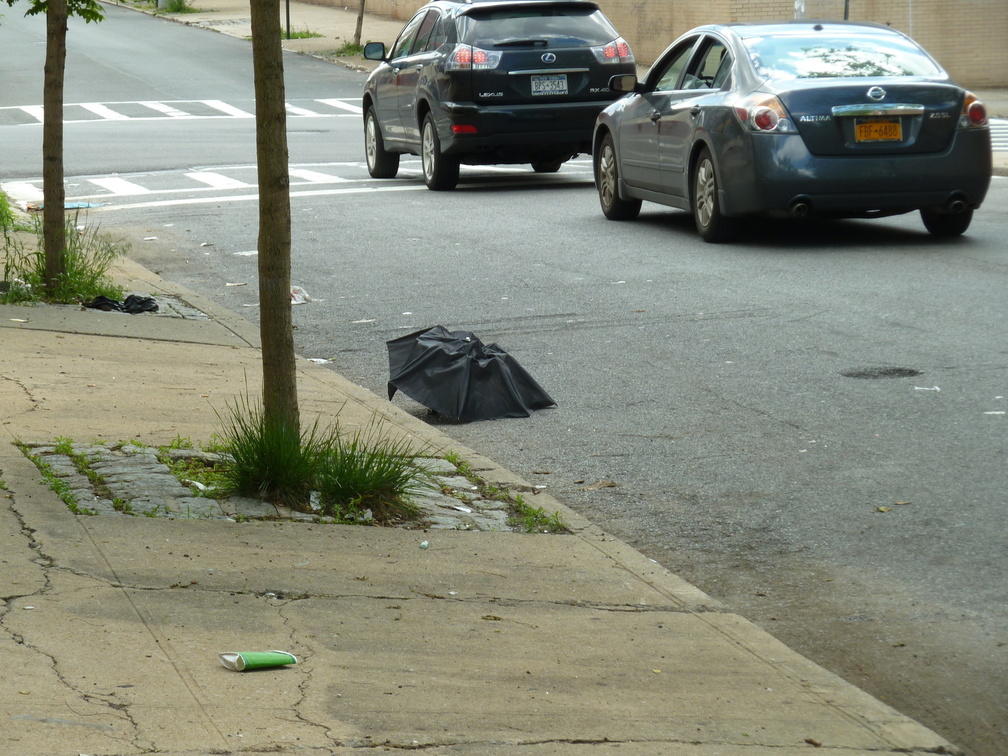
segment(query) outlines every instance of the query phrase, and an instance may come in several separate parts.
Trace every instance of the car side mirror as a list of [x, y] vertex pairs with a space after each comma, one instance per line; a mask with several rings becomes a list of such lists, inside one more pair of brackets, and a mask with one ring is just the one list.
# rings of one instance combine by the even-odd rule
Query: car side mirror
[[365, 59], [373, 60], [384, 61], [386, 56], [386, 49], [383, 42], [369, 42], [364, 45], [364, 50], [363, 55]]
[[609, 82], [609, 86], [612, 91], [623, 93], [627, 93], [636, 91], [638, 81], [636, 75], [632, 74], [625, 74], [621, 75], [616, 75], [610, 78]]

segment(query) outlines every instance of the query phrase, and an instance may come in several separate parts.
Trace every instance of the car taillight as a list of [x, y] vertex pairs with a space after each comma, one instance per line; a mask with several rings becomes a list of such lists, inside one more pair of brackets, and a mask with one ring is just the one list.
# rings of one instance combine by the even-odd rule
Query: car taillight
[[607, 44], [590, 48], [598, 61], [604, 63], [635, 63], [635, 59], [629, 44], [622, 38], [618, 38]]
[[449, 58], [446, 66], [447, 70], [490, 70], [496, 68], [501, 58], [501, 51], [489, 51], [463, 44], [458, 44]]
[[776, 96], [755, 95], [744, 99], [735, 104], [734, 109], [737, 117], [743, 126], [749, 131], [761, 133], [790, 134], [798, 133], [797, 129], [780, 100]]
[[980, 127], [987, 124], [988, 118], [986, 108], [982, 102], [971, 92], [966, 92], [963, 109], [960, 119], [960, 128]]

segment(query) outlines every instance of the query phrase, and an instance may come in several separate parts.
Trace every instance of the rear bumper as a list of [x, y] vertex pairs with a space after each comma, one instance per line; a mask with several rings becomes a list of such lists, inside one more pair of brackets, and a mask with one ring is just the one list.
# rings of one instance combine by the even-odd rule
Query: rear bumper
[[[596, 118], [609, 101], [599, 101], [543, 105], [485, 106], [444, 102], [436, 119], [443, 154], [457, 156], [464, 162], [526, 162], [537, 159], [548, 159], [547, 156], [568, 157], [578, 153], [590, 153], [592, 134]], [[474, 133], [456, 133], [452, 127], [474, 128]]]
[[961, 202], [971, 208], [979, 207], [986, 197], [992, 173], [992, 155], [988, 130], [958, 131], [949, 149], [940, 153], [855, 157], [821, 157], [810, 154], [799, 136], [756, 135], [748, 140], [740, 140], [722, 151], [722, 161], [718, 167], [722, 185], [721, 206], [726, 216], [756, 213], [789, 213], [801, 202], [807, 212], [838, 215], [905, 212], [922, 208], [947, 208], [952, 202]]

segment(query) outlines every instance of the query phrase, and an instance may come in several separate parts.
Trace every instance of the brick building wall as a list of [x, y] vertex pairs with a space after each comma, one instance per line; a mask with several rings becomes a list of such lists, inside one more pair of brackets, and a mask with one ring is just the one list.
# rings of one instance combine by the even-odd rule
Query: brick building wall
[[[849, 19], [887, 24], [912, 36], [940, 62], [957, 82], [969, 87], [1008, 87], [1008, 0], [848, 0]], [[733, 21], [757, 21], [795, 18], [795, 0], [595, 0], [633, 47], [639, 63], [647, 66], [680, 34], [697, 25]], [[367, 13], [405, 20], [423, 4], [425, 0], [365, 0]], [[843, 19], [845, 0], [796, 0], [805, 4], [805, 18]], [[357, 0], [315, 0], [322, 4], [354, 7]]]

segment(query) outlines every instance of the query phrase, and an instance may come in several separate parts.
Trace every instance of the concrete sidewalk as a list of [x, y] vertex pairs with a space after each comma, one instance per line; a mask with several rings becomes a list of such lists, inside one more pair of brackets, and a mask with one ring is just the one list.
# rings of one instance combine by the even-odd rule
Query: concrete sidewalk
[[[433, 754], [563, 754], [618, 751], [627, 754], [752, 754], [957, 752], [944, 739], [796, 654], [761, 630], [543, 494], [535, 505], [561, 511], [573, 535], [401, 530], [282, 521], [245, 522], [74, 515], [40, 480], [40, 474], [13, 444], [67, 437], [165, 444], [180, 436], [206, 442], [219, 427], [217, 415], [244, 392], [259, 393], [260, 354], [253, 325], [125, 260], [113, 274], [130, 291], [180, 299], [211, 319], [106, 313], [67, 307], [0, 307], [0, 479], [1, 584], [0, 651], [6, 668], [0, 686], [0, 752], [25, 756], [57, 754], [349, 753], [359, 748], [420, 749]], [[303, 416], [359, 427], [378, 415], [388, 420], [389, 432], [457, 452], [497, 487], [529, 491], [529, 485], [321, 365], [298, 360], [299, 394]], [[302, 660], [295, 667], [247, 673], [230, 672], [217, 661], [220, 652], [289, 650]]]
[[[0, 307], [0, 586], [0, 653], [5, 663], [0, 685], [0, 753], [24, 756], [60, 754], [347, 754], [361, 750], [422, 749], [425, 753], [522, 755], [591, 753], [712, 755], [958, 753], [942, 738], [795, 653], [761, 630], [542, 493], [534, 504], [561, 512], [573, 535], [405, 530], [281, 521], [237, 522], [72, 514], [13, 444], [66, 438], [168, 444], [179, 436], [203, 443], [221, 428], [218, 416], [241, 395], [261, 392], [258, 332], [248, 321], [125, 260], [112, 273], [128, 291], [184, 302], [208, 319], [95, 312], [68, 307]], [[299, 398], [304, 419], [339, 420], [348, 431], [384, 417], [389, 433], [460, 454], [488, 483], [530, 496], [531, 485], [323, 366], [298, 360]], [[216, 658], [224, 651], [288, 650], [301, 660], [295, 667], [243, 673], [227, 671]], [[364, 37], [392, 41], [400, 23], [372, 32], [366, 20]], [[292, 4], [295, 9], [340, 17], [336, 10]], [[298, 15], [295, 27], [324, 28]]]

